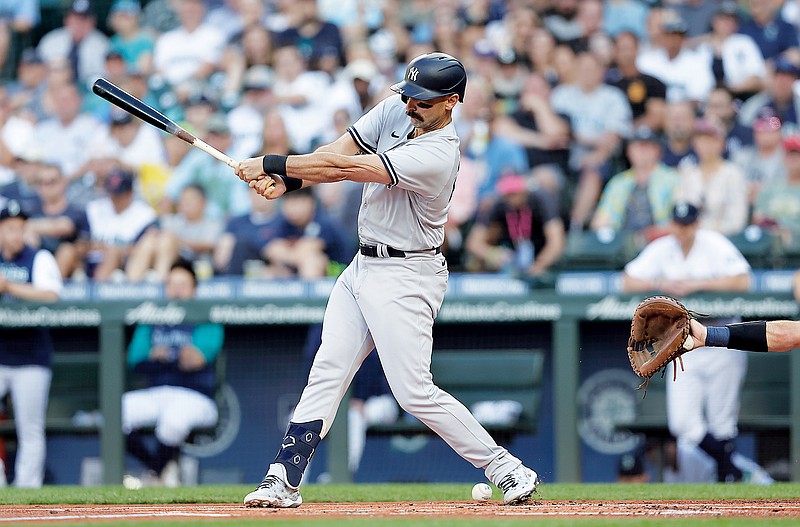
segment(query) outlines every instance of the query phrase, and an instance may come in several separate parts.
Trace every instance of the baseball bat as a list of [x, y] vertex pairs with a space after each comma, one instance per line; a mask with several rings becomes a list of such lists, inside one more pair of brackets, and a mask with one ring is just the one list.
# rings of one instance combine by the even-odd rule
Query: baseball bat
[[238, 163], [220, 151], [196, 137], [154, 108], [125, 91], [104, 78], [99, 78], [93, 83], [92, 91], [97, 95], [125, 111], [137, 117], [143, 121], [157, 128], [177, 137], [202, 150], [233, 168], [237, 167]]

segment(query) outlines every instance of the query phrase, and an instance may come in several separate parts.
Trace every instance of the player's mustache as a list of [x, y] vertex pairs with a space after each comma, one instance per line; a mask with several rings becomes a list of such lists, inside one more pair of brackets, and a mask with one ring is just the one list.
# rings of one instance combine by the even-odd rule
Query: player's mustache
[[407, 110], [406, 112], [407, 116], [418, 120], [422, 120], [422, 117], [418, 114], [415, 112], [411, 110]]

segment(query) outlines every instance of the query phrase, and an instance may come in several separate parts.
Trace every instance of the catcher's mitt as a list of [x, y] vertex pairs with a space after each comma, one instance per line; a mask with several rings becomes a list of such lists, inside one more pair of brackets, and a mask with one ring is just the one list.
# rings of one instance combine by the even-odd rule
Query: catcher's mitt
[[[681, 356], [689, 350], [684, 347], [690, 334], [690, 319], [700, 314], [687, 309], [678, 301], [668, 296], [654, 296], [644, 299], [637, 307], [633, 316], [627, 351], [632, 368], [637, 375], [645, 379], [640, 387], [646, 388], [650, 378], [659, 371], [663, 371], [670, 362], [679, 359], [683, 371], [683, 364]], [[676, 369], [674, 375], [678, 375]]]

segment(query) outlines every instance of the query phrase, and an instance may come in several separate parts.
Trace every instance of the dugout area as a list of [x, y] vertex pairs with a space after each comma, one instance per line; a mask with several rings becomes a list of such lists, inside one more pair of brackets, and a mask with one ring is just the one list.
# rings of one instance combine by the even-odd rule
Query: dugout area
[[[639, 446], [649, 431], [635, 425], [663, 426], [666, 408], [659, 408], [657, 390], [642, 403], [638, 378], [631, 372], [625, 352], [630, 313], [641, 298], [613, 296], [561, 296], [551, 292], [535, 291], [520, 297], [457, 297], [447, 300], [434, 330], [436, 351], [443, 360], [442, 381], [459, 370], [455, 364], [445, 365], [446, 358], [472, 356], [479, 362], [466, 367], [467, 374], [479, 369], [487, 375], [466, 382], [450, 379], [452, 391], [478, 389], [477, 399], [510, 396], [502, 391], [503, 367], [513, 364], [507, 357], [536, 356], [535, 365], [526, 376], [517, 364], [505, 379], [521, 388], [529, 411], [507, 431], [497, 426], [493, 431], [499, 441], [538, 472], [545, 483], [606, 483], [616, 481], [619, 456]], [[324, 298], [303, 301], [274, 299], [223, 301], [204, 300], [168, 308], [186, 321], [215, 320], [225, 325], [225, 382], [239, 410], [239, 419], [227, 419], [222, 428], [205, 437], [199, 449], [188, 454], [196, 460], [196, 484], [256, 484], [272, 459], [287, 420], [307, 378], [303, 350], [310, 325], [316, 323], [324, 307]], [[94, 483], [119, 484], [134, 461], [123, 457], [122, 437], [114, 423], [119, 423], [118, 403], [122, 388], [126, 385], [123, 350], [139, 317], [157, 316], [166, 305], [158, 302], [77, 302], [61, 310], [48, 307], [60, 361], [71, 373], [57, 384], [66, 388], [50, 402], [54, 420], [48, 434], [47, 484], [78, 485], [88, 459], [102, 463], [103, 472]], [[346, 473], [346, 412], [340, 411], [331, 434], [323, 442], [308, 471], [307, 482], [350, 481], [359, 483], [410, 482], [477, 482], [483, 474], [461, 459], [441, 440], [409, 421], [370, 431], [361, 466], [355, 474]], [[793, 479], [796, 458], [800, 404], [794, 401], [800, 392], [791, 385], [800, 362], [792, 353], [761, 357], [766, 363], [753, 370], [772, 377], [759, 380], [761, 395], [745, 396], [747, 415], [763, 417], [749, 420], [738, 441], [739, 451], [760, 462], [776, 459], [789, 468], [779, 480]], [[693, 298], [697, 311], [737, 310], [752, 318], [781, 317], [781, 309], [798, 309], [788, 295], [760, 294], [726, 295]], [[65, 395], [85, 397], [87, 387], [97, 390], [96, 408], [82, 408], [103, 420], [76, 430], [75, 409]], [[33, 305], [0, 312], [0, 322], [6, 326], [31, 320], [40, 323], [39, 308]], [[7, 419], [0, 426], [6, 441], [6, 453], [14, 453], [13, 423]], [[493, 383], [492, 394], [480, 393], [480, 383]]]

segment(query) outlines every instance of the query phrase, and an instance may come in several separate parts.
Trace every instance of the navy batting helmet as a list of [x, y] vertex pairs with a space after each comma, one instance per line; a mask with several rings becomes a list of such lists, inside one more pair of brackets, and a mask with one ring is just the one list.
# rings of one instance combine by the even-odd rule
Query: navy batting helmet
[[445, 53], [437, 52], [422, 55], [417, 57], [410, 62], [407, 67], [404, 80], [392, 86], [391, 89], [406, 98], [411, 98], [421, 100], [428, 100], [447, 95], [455, 94], [459, 95], [459, 101], [463, 102], [467, 79], [466, 70], [460, 61]]

